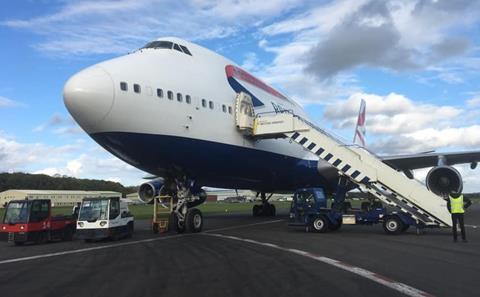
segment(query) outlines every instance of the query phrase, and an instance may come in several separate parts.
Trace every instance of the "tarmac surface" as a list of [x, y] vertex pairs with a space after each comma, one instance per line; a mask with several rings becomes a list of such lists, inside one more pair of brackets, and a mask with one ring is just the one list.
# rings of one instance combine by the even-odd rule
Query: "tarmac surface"
[[305, 233], [303, 229], [288, 228], [286, 215], [275, 218], [253, 218], [247, 215], [206, 216], [203, 233], [178, 235], [173, 233], [158, 235], [151, 234], [148, 221], [137, 221], [134, 238], [128, 240], [87, 243], [80, 241], [51, 243], [40, 245], [15, 246], [4, 242], [0, 243], [0, 291], [2, 296], [80, 296], [84, 297], [107, 296], [302, 296], [310, 295], [343, 296], [480, 296], [480, 205], [476, 204], [469, 209], [466, 218], [468, 243], [453, 243], [450, 229], [433, 229], [419, 235], [413, 230], [398, 236], [387, 236], [380, 225], [370, 226], [343, 226], [340, 231], [323, 234]]

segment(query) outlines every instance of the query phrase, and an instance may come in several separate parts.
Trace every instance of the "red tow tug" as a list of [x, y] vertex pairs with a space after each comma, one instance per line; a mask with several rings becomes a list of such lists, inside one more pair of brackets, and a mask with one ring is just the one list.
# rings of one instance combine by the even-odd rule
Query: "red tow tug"
[[51, 213], [51, 201], [48, 199], [40, 199], [36, 200], [20, 200], [10, 201], [7, 206], [0, 229], [0, 240], [5, 241], [12, 242], [16, 245], [22, 245], [27, 242], [44, 243], [48, 241], [61, 240], [67, 241], [72, 240], [76, 227], [76, 217], [72, 216], [57, 216], [53, 217]]

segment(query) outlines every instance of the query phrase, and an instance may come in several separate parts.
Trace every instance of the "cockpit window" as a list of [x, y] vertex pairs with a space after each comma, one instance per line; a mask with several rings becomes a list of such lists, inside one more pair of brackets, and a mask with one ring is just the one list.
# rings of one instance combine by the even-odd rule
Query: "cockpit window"
[[143, 47], [140, 49], [145, 49], [149, 48], [154, 49], [174, 49], [180, 52], [182, 52], [188, 55], [192, 56], [191, 52], [188, 49], [188, 48], [182, 45], [174, 43], [170, 41], [153, 41], [148, 43]]
[[155, 48], [153, 49], [161, 48], [172, 49], [173, 43], [169, 41], [154, 41], [145, 45], [143, 48]]
[[182, 45], [179, 46], [182, 48], [183, 52], [191, 56], [193, 55], [191, 53], [188, 49], [188, 48]]
[[173, 48], [178, 51], [182, 52], [182, 51], [179, 45], [178, 44], [174, 44]]

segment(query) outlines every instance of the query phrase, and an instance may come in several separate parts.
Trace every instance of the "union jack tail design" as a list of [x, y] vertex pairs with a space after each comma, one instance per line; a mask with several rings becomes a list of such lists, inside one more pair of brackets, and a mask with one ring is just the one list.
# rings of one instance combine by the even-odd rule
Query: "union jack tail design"
[[363, 100], [362, 98], [360, 107], [354, 136], [353, 141], [353, 143], [356, 143], [358, 139], [358, 144], [362, 146], [362, 147], [366, 147], [366, 128], [365, 124], [366, 116], [365, 117], [366, 109], [366, 103], [364, 99]]

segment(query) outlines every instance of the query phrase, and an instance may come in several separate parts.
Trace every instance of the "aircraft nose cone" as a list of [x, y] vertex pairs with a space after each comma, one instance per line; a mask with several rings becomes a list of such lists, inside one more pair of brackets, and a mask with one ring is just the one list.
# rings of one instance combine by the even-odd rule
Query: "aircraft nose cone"
[[72, 116], [87, 133], [95, 132], [98, 126], [111, 110], [114, 102], [114, 87], [112, 78], [106, 71], [99, 66], [94, 66], [79, 72], [71, 77], [64, 86], [63, 96], [65, 105]]

